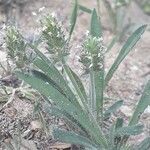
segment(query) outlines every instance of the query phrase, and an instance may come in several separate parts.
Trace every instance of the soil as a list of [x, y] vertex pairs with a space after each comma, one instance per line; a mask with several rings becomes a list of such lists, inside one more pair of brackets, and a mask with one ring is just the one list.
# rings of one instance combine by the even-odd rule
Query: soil
[[[150, 32], [148, 27], [146, 31], [134, 49], [127, 57], [120, 66], [114, 76], [109, 85], [107, 89], [107, 96], [112, 97], [117, 100], [120, 99], [124, 100], [124, 106], [120, 108], [120, 113], [125, 116], [125, 118], [129, 119], [137, 102], [139, 99], [145, 85], [150, 78]], [[18, 135], [18, 121], [21, 125], [20, 131], [23, 138], [27, 143], [30, 141], [34, 143], [30, 143], [35, 149], [44, 150], [54, 149], [55, 150], [65, 150], [70, 149], [70, 145], [61, 143], [54, 141], [51, 134], [51, 130], [49, 128], [49, 137], [43, 131], [38, 118], [33, 112], [34, 104], [32, 100], [22, 99], [16, 96], [11, 104], [1, 111], [0, 112], [0, 150], [5, 150], [4, 142], [7, 144], [9, 138], [15, 135]], [[24, 35], [28, 38], [32, 40], [33, 37], [38, 35], [40, 28], [39, 20], [44, 14], [49, 13], [55, 12], [57, 15], [59, 20], [63, 23], [66, 28], [67, 26], [72, 4], [69, 0], [27, 0], [24, 6], [19, 11], [17, 4], [14, 5], [12, 16], [15, 16], [17, 24], [22, 31]], [[77, 48], [82, 42], [84, 36], [89, 27], [89, 21], [90, 16], [87, 14], [80, 13], [73, 39], [73, 44], [71, 50], [71, 56], [69, 62], [74, 70], [81, 76], [82, 71], [81, 66], [77, 61], [77, 57], [80, 53], [81, 49]], [[138, 26], [142, 24], [149, 24], [150, 20], [150, 16], [143, 13], [136, 3], [132, 3], [132, 4], [128, 11], [126, 19], [127, 21], [130, 16], [131, 21]], [[110, 42], [114, 34], [110, 31], [110, 21], [107, 14], [106, 10], [101, 5], [101, 17], [104, 30], [104, 42], [105, 44]], [[142, 135], [133, 137], [130, 141], [137, 144], [140, 141], [146, 136], [150, 136], [150, 111], [148, 108], [141, 118], [140, 122], [144, 124], [145, 128], [145, 131]], [[120, 43], [118, 42], [109, 53], [106, 54], [106, 60], [107, 60], [105, 65], [107, 70], [109, 69], [110, 65], [114, 60], [122, 46], [124, 42], [124, 40]], [[61, 126], [65, 126], [62, 120], [59, 120], [51, 116], [47, 116], [44, 114], [49, 127], [54, 124]], [[87, 0], [80, 0], [80, 3], [90, 8], [96, 7], [96, 2]], [[0, 60], [2, 64], [6, 63], [6, 50], [2, 47], [0, 49]], [[0, 26], [3, 27], [3, 22], [5, 22], [6, 18], [4, 13], [0, 13]], [[4, 102], [0, 104], [0, 109], [5, 104]], [[3, 43], [2, 33], [0, 42]], [[1, 77], [3, 77], [2, 70], [1, 68]], [[83, 78], [86, 84], [86, 77]], [[2, 5], [0, 5], [1, 10]]]

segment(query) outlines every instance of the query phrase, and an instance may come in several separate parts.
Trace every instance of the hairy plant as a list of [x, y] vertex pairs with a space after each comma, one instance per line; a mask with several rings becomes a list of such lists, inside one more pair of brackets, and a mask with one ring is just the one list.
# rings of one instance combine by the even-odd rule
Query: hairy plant
[[[66, 54], [66, 49], [68, 57], [68, 50], [70, 43], [70, 39], [72, 35], [77, 18], [78, 4], [76, 0], [71, 19], [71, 23], [69, 37], [65, 38], [61, 31], [61, 27], [57, 27], [57, 21], [50, 17], [46, 17], [46, 23], [44, 23], [44, 28], [42, 32], [43, 39], [47, 44], [46, 50], [47, 48], [48, 55], [40, 51], [34, 44], [28, 43], [28, 44], [34, 51], [37, 55], [33, 62], [35, 67], [31, 68], [29, 72], [16, 71], [16, 75], [30, 85], [45, 97], [47, 104], [44, 108], [47, 113], [63, 119], [69, 127], [69, 131], [60, 129], [54, 126], [53, 133], [54, 138], [60, 141], [84, 146], [85, 150], [127, 150], [131, 149], [142, 150], [150, 147], [150, 139], [147, 138], [135, 148], [133, 146], [129, 146], [127, 142], [129, 137], [135, 135], [142, 133], [143, 129], [143, 125], [139, 124], [140, 116], [150, 103], [150, 80], [145, 88], [142, 96], [137, 105], [132, 117], [130, 119], [128, 125], [124, 125], [123, 118], [117, 118], [108, 129], [105, 126], [106, 118], [111, 118], [111, 115], [118, 110], [123, 103], [122, 101], [118, 101], [108, 108], [104, 106], [105, 101], [104, 94], [106, 87], [120, 64], [132, 49], [141, 37], [147, 27], [144, 25], [139, 28], [131, 35], [123, 46], [118, 56], [106, 74], [104, 63], [104, 58], [106, 50], [105, 46], [103, 46], [102, 37], [102, 30], [100, 24], [100, 19], [95, 9], [92, 12], [90, 30], [89, 34], [83, 42], [82, 53], [80, 57], [80, 61], [89, 75], [89, 92], [85, 90], [85, 88], [80, 78], [71, 68], [67, 63]], [[62, 68], [60, 72], [60, 70], [55, 62], [55, 58], [60, 58], [56, 61], [60, 63]], [[57, 57], [48, 57], [54, 55]]]
[[[5, 73], [0, 79], [0, 96], [1, 94], [0, 102], [6, 102], [0, 110], [0, 111], [10, 103], [13, 101], [16, 95], [21, 98], [27, 98], [25, 99], [35, 100], [35, 98], [37, 95], [35, 90], [30, 88], [29, 86], [24, 84], [24, 82], [19, 80], [13, 72], [14, 69], [28, 70], [29, 66], [31, 65], [32, 61], [34, 58], [32, 51], [29, 48], [27, 43], [22, 36], [19, 31], [16, 27], [12, 27], [8, 26], [6, 30], [6, 35], [5, 39], [7, 58], [7, 66], [9, 67], [5, 68], [6, 67], [2, 66], [5, 72]], [[35, 43], [36, 46], [36, 40], [34, 43]]]
[[[116, 0], [112, 1], [108, 0], [103, 0], [101, 1], [97, 0], [97, 8], [99, 16], [101, 14], [100, 7], [100, 5], [102, 9], [103, 5], [106, 9], [108, 15], [110, 19], [110, 29], [114, 35], [112, 38], [113, 39], [109, 42], [111, 43], [107, 45], [107, 51], [109, 51], [115, 44], [118, 41], [122, 42], [127, 34], [129, 34], [133, 33], [133, 29], [135, 25], [135, 23], [130, 21], [130, 19], [128, 23], [125, 23], [125, 18], [128, 10], [131, 4], [132, 0]], [[89, 14], [93, 13], [92, 12], [92, 10], [84, 6], [79, 4], [79, 10], [80, 10]], [[137, 22], [136, 25], [138, 25]]]

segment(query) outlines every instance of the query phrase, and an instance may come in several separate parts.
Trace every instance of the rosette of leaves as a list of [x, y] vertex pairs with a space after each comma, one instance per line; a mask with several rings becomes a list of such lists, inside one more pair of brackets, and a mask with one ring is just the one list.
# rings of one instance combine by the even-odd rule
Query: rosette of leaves
[[64, 59], [68, 54], [68, 40], [65, 35], [61, 25], [60, 24], [57, 20], [56, 17], [50, 16], [46, 17], [45, 18], [42, 22], [43, 26], [43, 30], [42, 32], [43, 38], [46, 42], [47, 46], [47, 49], [50, 55], [51, 61], [52, 59], [54, 63], [56, 63], [62, 61], [62, 59]]
[[[54, 128], [53, 133], [54, 138], [60, 141], [73, 144], [81, 145], [87, 150], [128, 150], [126, 149], [134, 150], [126, 145], [127, 140], [130, 136], [139, 134], [142, 132], [143, 126], [138, 124], [141, 113], [143, 113], [145, 109], [150, 103], [150, 83], [149, 81], [144, 90], [143, 94], [128, 124], [129, 125], [124, 125], [123, 118], [118, 118], [115, 122], [111, 124], [111, 128], [105, 132], [104, 132], [102, 124], [103, 124], [105, 115], [110, 116], [119, 109], [122, 105], [122, 101], [116, 101], [111, 107], [103, 108], [104, 100], [103, 93], [105, 92], [105, 88], [120, 64], [127, 55], [138, 41], [145, 30], [146, 26], [142, 26], [135, 31], [128, 39], [120, 51], [118, 56], [110, 68], [108, 72], [105, 77], [105, 68], [98, 64], [103, 62], [103, 53], [101, 53], [101, 46], [98, 42], [100, 37], [102, 37], [100, 22], [99, 18], [95, 9], [92, 12], [90, 32], [90, 37], [85, 41], [84, 46], [84, 50], [85, 58], [89, 56], [90, 63], [88, 65], [89, 72], [90, 76], [89, 83], [90, 81], [89, 95], [85, 88], [81, 80], [75, 72], [71, 69], [67, 63], [62, 60], [62, 66], [66, 74], [64, 74], [58, 69], [56, 65], [52, 63], [50, 59], [45, 55], [36, 47], [32, 46], [34, 50], [39, 56], [34, 60], [34, 64], [38, 69], [34, 69], [29, 73], [20, 72], [16, 72], [17, 76], [22, 79], [29, 84], [45, 97], [45, 100], [47, 103], [45, 110], [48, 114], [56, 116], [59, 118], [63, 118], [67, 125], [71, 126], [70, 131]], [[146, 138], [140, 145], [139, 143], [137, 150], [147, 150], [150, 146], [150, 139]], [[75, 8], [72, 14], [77, 14], [77, 1], [75, 1]], [[75, 21], [78, 15], [73, 15]], [[71, 25], [75, 26], [75, 22]], [[73, 30], [71, 27], [71, 34]], [[98, 60], [91, 60], [96, 59]]]
[[15, 64], [17, 68], [24, 68], [28, 63], [28, 59], [26, 51], [27, 45], [23, 38], [22, 39], [22, 35], [19, 32], [15, 27], [8, 27], [6, 33], [6, 42], [7, 50], [8, 58]]

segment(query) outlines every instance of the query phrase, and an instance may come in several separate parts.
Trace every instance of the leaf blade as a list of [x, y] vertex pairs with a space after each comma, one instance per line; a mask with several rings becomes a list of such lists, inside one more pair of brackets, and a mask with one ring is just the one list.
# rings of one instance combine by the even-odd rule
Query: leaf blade
[[70, 22], [71, 26], [70, 24], [71, 28], [70, 26], [69, 39], [70, 39], [75, 27], [76, 22], [77, 18], [78, 10], [78, 2], [79, 1], [75, 0], [74, 8], [73, 9]]
[[97, 14], [96, 9], [94, 9], [92, 13], [91, 24], [90, 32], [91, 36], [99, 38], [100, 37], [102, 37], [102, 30], [100, 20]]
[[137, 105], [132, 117], [131, 118], [130, 123], [129, 121], [129, 125], [134, 125], [138, 123], [140, 116], [148, 106], [149, 104], [150, 106], [150, 80], [149, 80], [146, 86], [145, 87], [145, 88], [140, 100], [139, 99], [138, 105]]
[[138, 145], [137, 150], [146, 150], [150, 149], [150, 137], [149, 137], [147, 138], [146, 138]]
[[77, 134], [74, 132], [67, 131], [61, 130], [56, 128], [56, 129], [53, 130], [53, 135], [55, 139], [60, 140], [64, 142], [73, 144], [82, 145], [86, 147], [92, 148], [92, 149], [96, 147], [94, 143], [93, 143], [88, 139], [87, 138]]
[[144, 26], [139, 27], [128, 39], [122, 48], [118, 56], [115, 60], [113, 64], [109, 70], [105, 78], [105, 85], [107, 85], [110, 80], [115, 72], [119, 66], [120, 64], [127, 55], [132, 49], [136, 44], [141, 37], [141, 36], [144, 32], [146, 28], [147, 25], [142, 25]]

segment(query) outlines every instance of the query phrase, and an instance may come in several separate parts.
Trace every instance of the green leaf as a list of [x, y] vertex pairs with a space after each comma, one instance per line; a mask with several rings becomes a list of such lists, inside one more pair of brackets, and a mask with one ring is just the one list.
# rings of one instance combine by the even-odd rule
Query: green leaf
[[92, 10], [84, 6], [80, 5], [78, 5], [79, 9], [83, 11], [84, 12], [91, 14], [92, 12]]
[[74, 132], [67, 131], [58, 129], [57, 128], [53, 130], [53, 135], [55, 139], [63, 142], [68, 143], [80, 145], [91, 148], [93, 149], [94, 147], [95, 149], [96, 150], [96, 145], [93, 143], [88, 139], [87, 138], [77, 134]]
[[77, 18], [78, 10], [78, 2], [79, 1], [75, 0], [74, 8], [73, 9], [71, 17], [71, 21], [70, 22], [71, 26], [69, 35], [70, 37], [68, 38], [71, 38], [72, 33], [73, 33], [76, 22]]
[[[107, 146], [107, 142], [100, 129], [99, 126], [95, 120], [93, 120], [92, 115], [90, 119], [89, 120], [89, 116], [87, 116], [83, 110], [77, 110], [77, 112], [70, 111], [72, 112], [70, 113], [66, 110], [70, 115], [74, 113], [76, 114], [73, 117], [77, 119], [82, 126], [83, 124], [83, 126], [95, 140], [105, 146]], [[34, 84], [34, 88], [38, 90], [39, 92], [48, 97], [50, 96], [49, 93], [51, 90], [48, 88], [48, 90], [46, 89], [47, 87], [43, 86], [46, 85], [39, 79], [35, 78], [31, 76], [30, 75], [28, 80], [28, 75], [23, 74], [18, 72], [19, 73], [17, 73], [20, 78], [24, 80], [29, 84], [33, 86]], [[33, 49], [41, 59], [51, 66], [52, 66], [53, 70], [56, 74], [56, 77], [58, 74], [58, 70], [54, 67], [53, 66], [50, 60], [33, 45], [31, 44], [28, 45]], [[61, 101], [59, 101], [63, 103], [62, 104], [66, 105], [65, 108], [58, 100], [58, 104], [60, 108], [65, 109], [66, 106], [70, 107], [69, 104], [68, 105], [66, 101], [65, 103]], [[69, 67], [64, 67], [67, 69], [64, 71], [68, 72], [69, 76], [73, 77], [68, 68]], [[40, 83], [42, 86], [39, 86], [38, 82], [40, 82]], [[80, 117], [81, 114], [81, 119]], [[65, 64], [64, 66], [66, 66]], [[74, 79], [73, 81], [75, 81]], [[47, 84], [46, 86], [48, 86]], [[54, 93], [53, 91], [52, 93]], [[56, 98], [55, 100], [57, 100]], [[85, 123], [86, 121], [86, 125]], [[56, 104], [56, 101], [55, 102]], [[76, 115], [77, 114], [79, 115]], [[94, 121], [91, 121], [92, 120]]]
[[139, 27], [128, 39], [127, 41], [122, 48], [118, 56], [108, 72], [105, 79], [105, 85], [107, 85], [110, 80], [117, 69], [118, 68], [120, 64], [128, 54], [133, 48], [138, 41], [141, 37], [141, 36], [144, 32], [146, 28], [146, 25], [142, 25], [144, 26]]
[[65, 111], [81, 124], [91, 136], [96, 141], [102, 146], [105, 147], [107, 147], [107, 141], [104, 136], [99, 127], [93, 118], [89, 118], [88, 114], [86, 114], [83, 110], [78, 108], [73, 104], [62, 94], [59, 91], [46, 81], [36, 76], [33, 75], [35, 74], [28, 75], [30, 74], [24, 74], [20, 72], [16, 72], [17, 76], [21, 79], [22, 79], [32, 86], [34, 89], [38, 90], [38, 91], [49, 99], [53, 101], [58, 107]]
[[[52, 80], [61, 88], [68, 99], [70, 99], [70, 101], [72, 101], [77, 107], [79, 104], [75, 96], [67, 84], [67, 83], [64, 79], [63, 77], [54, 65], [46, 62], [45, 60], [43, 61], [42, 59], [36, 58], [34, 62], [33, 62], [35, 66], [36, 66], [46, 74], [44, 75], [46, 75]], [[55, 71], [54, 69], [55, 67]]]
[[71, 128], [72, 127], [82, 134], [83, 132], [83, 135], [89, 136], [85, 129], [78, 121], [78, 120], [75, 119], [65, 111], [61, 109], [56, 106], [50, 106], [46, 104], [45, 106], [44, 104], [44, 109], [46, 113], [54, 116], [59, 118], [63, 118], [63, 119], [68, 125], [68, 122], [70, 126], [71, 124]]
[[139, 150], [149, 150], [150, 148], [150, 137], [146, 138], [137, 146], [139, 147], [135, 149]]
[[104, 117], [108, 117], [113, 113], [115, 113], [123, 104], [123, 102], [124, 101], [120, 100], [116, 102], [111, 106], [104, 112]]
[[[61, 108], [64, 109], [68, 112], [72, 112], [71, 115], [76, 110], [75, 106], [66, 98], [64, 94], [63, 94], [56, 88], [57, 86], [56, 84], [52, 82], [48, 79], [42, 79], [45, 78], [45, 75], [41, 74], [43, 73], [37, 74], [36, 73], [38, 72], [33, 72], [33, 74], [29, 75], [31, 74], [24, 74], [20, 72], [16, 72], [17, 76], [28, 83], [29, 84], [35, 89], [39, 91], [40, 93], [44, 95], [50, 99], [51, 99], [60, 106], [64, 106]], [[70, 109], [69, 107], [70, 105]]]
[[140, 118], [140, 116], [148, 106], [149, 104], [150, 106], [150, 80], [149, 80], [145, 88], [141, 98], [139, 102], [138, 101], [138, 105], [137, 105], [132, 117], [131, 118], [130, 123], [129, 121], [129, 125], [133, 125], [137, 124]]
[[116, 124], [115, 125], [115, 129], [117, 129], [123, 127], [123, 119], [121, 118], [117, 118]]
[[117, 136], [124, 136], [137, 135], [143, 132], [143, 125], [132, 125], [134, 126], [130, 126], [118, 128], [116, 129], [115, 134]]
[[87, 99], [87, 97], [86, 92], [84, 86], [82, 82], [76, 73], [68, 66], [68, 67], [70, 70], [70, 71], [72, 74], [77, 84], [85, 99], [86, 101]]
[[104, 85], [104, 72], [103, 68], [99, 71], [95, 70], [94, 72], [93, 68], [90, 68], [90, 90], [89, 88], [90, 92], [90, 98], [89, 103], [91, 110], [93, 114], [97, 119], [97, 120], [101, 119], [102, 121], [103, 113], [103, 91], [104, 87], [103, 89]]
[[[103, 113], [103, 97], [104, 81], [104, 68], [102, 67], [99, 71], [95, 70], [94, 71], [92, 67], [91, 66], [90, 73], [90, 81], [91, 79], [90, 84], [91, 84], [90, 91], [90, 104], [89, 104], [91, 107], [92, 112], [96, 117], [98, 120], [100, 116], [102, 119]], [[96, 9], [94, 9], [92, 13], [91, 24], [90, 33], [92, 37], [94, 37], [98, 38], [102, 36], [102, 30], [101, 26], [100, 19], [97, 14]], [[103, 59], [101, 63], [103, 64]]]
[[95, 80], [94, 78], [95, 85], [96, 99], [96, 106], [97, 118], [101, 117], [102, 120], [103, 114], [103, 96], [104, 92], [103, 94], [104, 90], [104, 68], [102, 67], [100, 71], [94, 71], [94, 76]]
[[74, 74], [71, 69], [67, 64], [63, 64], [63, 67], [66, 73], [70, 80], [70, 81], [72, 84], [76, 92], [76, 94], [77, 94], [79, 98], [78, 101], [82, 108], [86, 111], [88, 110], [87, 105], [87, 101], [86, 103], [87, 100], [84, 96], [83, 94], [85, 93], [82, 93], [81, 88], [78, 84], [78, 80], [76, 79]]
[[94, 9], [92, 13], [91, 24], [90, 32], [91, 36], [99, 38], [100, 37], [102, 37], [102, 30], [100, 20], [97, 14], [96, 9]]

